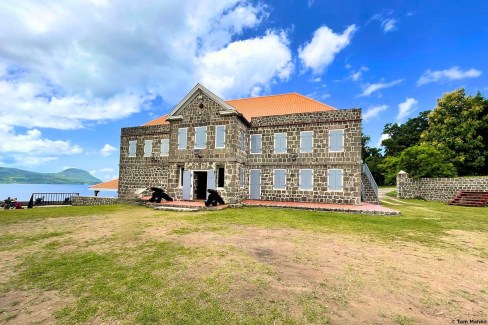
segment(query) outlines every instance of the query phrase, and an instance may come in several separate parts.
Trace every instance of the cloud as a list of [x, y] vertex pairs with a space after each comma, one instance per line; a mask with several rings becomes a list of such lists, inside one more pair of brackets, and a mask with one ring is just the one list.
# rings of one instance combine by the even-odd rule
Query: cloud
[[381, 112], [385, 111], [388, 107], [387, 105], [380, 105], [378, 106], [373, 106], [367, 109], [362, 116], [363, 120], [366, 122], [378, 116]]
[[465, 79], [470, 78], [476, 78], [480, 76], [482, 72], [473, 68], [464, 71], [460, 70], [458, 66], [454, 66], [449, 69], [433, 71], [429, 69], [418, 79], [417, 84], [419, 86], [430, 83], [437, 82], [444, 82], [448, 81]]
[[397, 117], [397, 121], [400, 122], [414, 110], [416, 109], [418, 105], [418, 101], [413, 98], [407, 98], [405, 102], [403, 102], [398, 105], [399, 109], [399, 111]]
[[199, 62], [198, 73], [200, 79], [204, 85], [224, 98], [239, 97], [243, 96], [251, 92], [256, 93], [256, 87], [261, 88], [267, 88], [272, 81], [277, 80], [286, 80], [290, 75], [293, 70], [292, 56], [288, 46], [288, 41], [284, 32], [278, 33], [272, 32], [268, 32], [265, 36], [246, 40], [233, 42], [226, 47], [220, 50], [207, 53], [198, 59]]
[[331, 64], [337, 54], [343, 49], [350, 44], [352, 37], [357, 29], [355, 24], [348, 26], [342, 34], [335, 34], [331, 29], [326, 26], [322, 26], [314, 32], [314, 36], [310, 42], [303, 45], [298, 49], [298, 56], [305, 69], [311, 69], [314, 74], [320, 74], [327, 66]]
[[[76, 0], [65, 3], [56, 0], [36, 1], [27, 0], [19, 3], [4, 3], [0, 12], [2, 43], [0, 50], [0, 73], [1, 89], [0, 114], [14, 112], [18, 121], [8, 125], [24, 125], [28, 127], [45, 127], [66, 129], [83, 128], [87, 122], [120, 119], [140, 111], [156, 96], [173, 105], [198, 82], [212, 80], [210, 73], [217, 73], [215, 82], [210, 82], [209, 89], [218, 83], [217, 90], [225, 94], [249, 94], [257, 86], [268, 89], [273, 82], [285, 80], [291, 70], [291, 55], [285, 35], [271, 31], [254, 39], [242, 39], [247, 29], [255, 29], [268, 17], [267, 6], [248, 0], [196, 1], [190, 0], [146, 1], [141, 5], [129, 0], [122, 0], [116, 3], [102, 0], [90, 1]], [[213, 57], [225, 60], [213, 66], [208, 61]], [[256, 51], [256, 46], [264, 46], [268, 57], [263, 57], [263, 51]], [[232, 80], [231, 85], [221, 86], [226, 80]], [[245, 65], [249, 72], [244, 74], [241, 64]], [[246, 51], [245, 46], [250, 46], [254, 49]], [[242, 55], [238, 51], [245, 51], [247, 56]], [[238, 55], [233, 61], [231, 55]], [[258, 76], [250, 78], [255, 72]]]
[[393, 11], [386, 11], [386, 12], [382, 14], [378, 14], [374, 15], [368, 23], [372, 21], [378, 21], [380, 24], [382, 28], [385, 33], [393, 31], [397, 29], [395, 24], [399, 23], [397, 19], [390, 17], [393, 15]]
[[105, 144], [103, 148], [100, 150], [100, 154], [104, 157], [110, 156], [114, 151], [116, 151], [118, 150], [114, 147], [108, 144]]
[[382, 145], [382, 141], [390, 138], [391, 136], [388, 134], [381, 134], [381, 135], [376, 146], [377, 147], [381, 147]]
[[396, 26], [397, 21], [396, 19], [390, 18], [391, 19], [386, 19], [381, 22], [381, 24], [383, 28], [384, 32], [388, 32], [392, 31], [396, 29], [395, 24]]
[[28, 130], [25, 134], [17, 134], [13, 127], [0, 125], [0, 151], [0, 164], [7, 166], [32, 166], [57, 159], [58, 156], [74, 155], [82, 153], [83, 149], [77, 145], [72, 145], [69, 141], [53, 140], [47, 139], [42, 137], [42, 133], [37, 129]]
[[366, 66], [361, 66], [358, 70], [354, 71], [355, 70], [351, 70], [350, 76], [353, 81], [359, 81], [362, 77], [363, 72], [365, 72], [369, 70]]
[[389, 88], [399, 84], [404, 80], [402, 79], [398, 79], [388, 83], [381, 82], [372, 84], [367, 84], [369, 85], [365, 86], [363, 92], [358, 96], [361, 97], [369, 96], [373, 93], [379, 90]]

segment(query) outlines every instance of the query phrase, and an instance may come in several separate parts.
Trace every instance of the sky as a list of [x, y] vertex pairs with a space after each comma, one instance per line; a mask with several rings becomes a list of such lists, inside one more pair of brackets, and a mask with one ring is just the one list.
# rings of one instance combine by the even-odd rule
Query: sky
[[0, 166], [18, 168], [41, 172], [58, 172], [71, 167], [85, 169], [104, 181], [118, 177], [120, 130], [124, 127], [137, 126], [169, 112], [199, 82], [224, 100], [296, 92], [340, 109], [361, 107], [363, 115], [363, 132], [371, 137], [370, 146], [380, 146], [385, 123], [402, 123], [422, 111], [435, 108], [437, 99], [447, 92], [464, 87], [469, 95], [479, 92], [488, 97], [488, 2], [437, 0], [422, 1], [306, 0], [249, 1], [245, 0], [150, 0], [143, 1], [113, 0], [1, 0], [0, 8]]

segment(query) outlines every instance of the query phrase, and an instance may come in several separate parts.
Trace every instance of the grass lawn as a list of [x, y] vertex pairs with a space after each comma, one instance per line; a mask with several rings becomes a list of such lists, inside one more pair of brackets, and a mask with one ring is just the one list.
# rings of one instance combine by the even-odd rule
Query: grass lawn
[[120, 205], [92, 207], [69, 207], [0, 211], [0, 322], [10, 324], [45, 323], [73, 324], [88, 323], [159, 324], [407, 324], [450, 323], [454, 319], [488, 319], [488, 209], [455, 207], [439, 203], [414, 200], [400, 200], [390, 207], [401, 210], [402, 215], [388, 217], [254, 207], [203, 212], [163, 212], [136, 206]]

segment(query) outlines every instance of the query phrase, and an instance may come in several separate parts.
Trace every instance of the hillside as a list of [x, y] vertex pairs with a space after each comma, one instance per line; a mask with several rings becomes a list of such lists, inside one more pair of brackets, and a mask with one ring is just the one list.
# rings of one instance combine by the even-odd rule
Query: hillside
[[0, 184], [86, 184], [90, 185], [102, 182], [101, 180], [91, 175], [91, 174], [84, 170], [74, 168], [70, 168], [58, 173], [42, 173], [34, 172], [13, 168], [0, 167]]

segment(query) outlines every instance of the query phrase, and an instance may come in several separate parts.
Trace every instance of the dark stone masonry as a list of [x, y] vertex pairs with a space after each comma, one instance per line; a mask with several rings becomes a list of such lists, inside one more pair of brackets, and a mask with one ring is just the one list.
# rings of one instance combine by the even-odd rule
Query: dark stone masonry
[[74, 196], [72, 199], [72, 205], [75, 206], [85, 206], [104, 205], [108, 205], [115, 204], [118, 202], [118, 198], [107, 197], [89, 196]]
[[[168, 124], [122, 128], [121, 136], [119, 188], [118, 194], [121, 199], [132, 199], [138, 189], [154, 186], [162, 188], [171, 196], [177, 200], [185, 199], [185, 191], [192, 192], [186, 199], [192, 200], [205, 198], [203, 192], [208, 188], [215, 187], [226, 202], [233, 204], [257, 195], [262, 200], [352, 204], [357, 205], [361, 203], [361, 109], [333, 110], [273, 116], [255, 117], [248, 121], [245, 117], [202, 86], [197, 85], [168, 117]], [[331, 130], [343, 130], [343, 150], [332, 152], [329, 142]], [[301, 131], [313, 131], [313, 149], [307, 153], [300, 152]], [[284, 153], [275, 153], [275, 133], [286, 133], [286, 147]], [[250, 153], [251, 135], [261, 135], [261, 153]], [[285, 170], [283, 189], [275, 189], [274, 170]], [[198, 149], [197, 132], [197, 127], [206, 127], [204, 148]], [[219, 148], [216, 144], [223, 139], [217, 136], [217, 127], [225, 129], [224, 148]], [[181, 133], [181, 129], [186, 129], [186, 147], [178, 149]], [[300, 176], [303, 169], [312, 170], [312, 175], [302, 172], [307, 189], [300, 189]], [[161, 153], [163, 138], [170, 142], [167, 156]], [[331, 190], [329, 178], [332, 172], [335, 176], [335, 190]], [[143, 153], [148, 140], [152, 141], [151, 153]], [[129, 156], [129, 146], [136, 141], [135, 155]]]
[[409, 178], [407, 173], [403, 172], [398, 173], [396, 178], [397, 182], [397, 198], [419, 198], [431, 201], [447, 202], [452, 199], [457, 192], [461, 190], [482, 191], [488, 191], [488, 177], [467, 177], [445, 178], [423, 178], [417, 179]]

